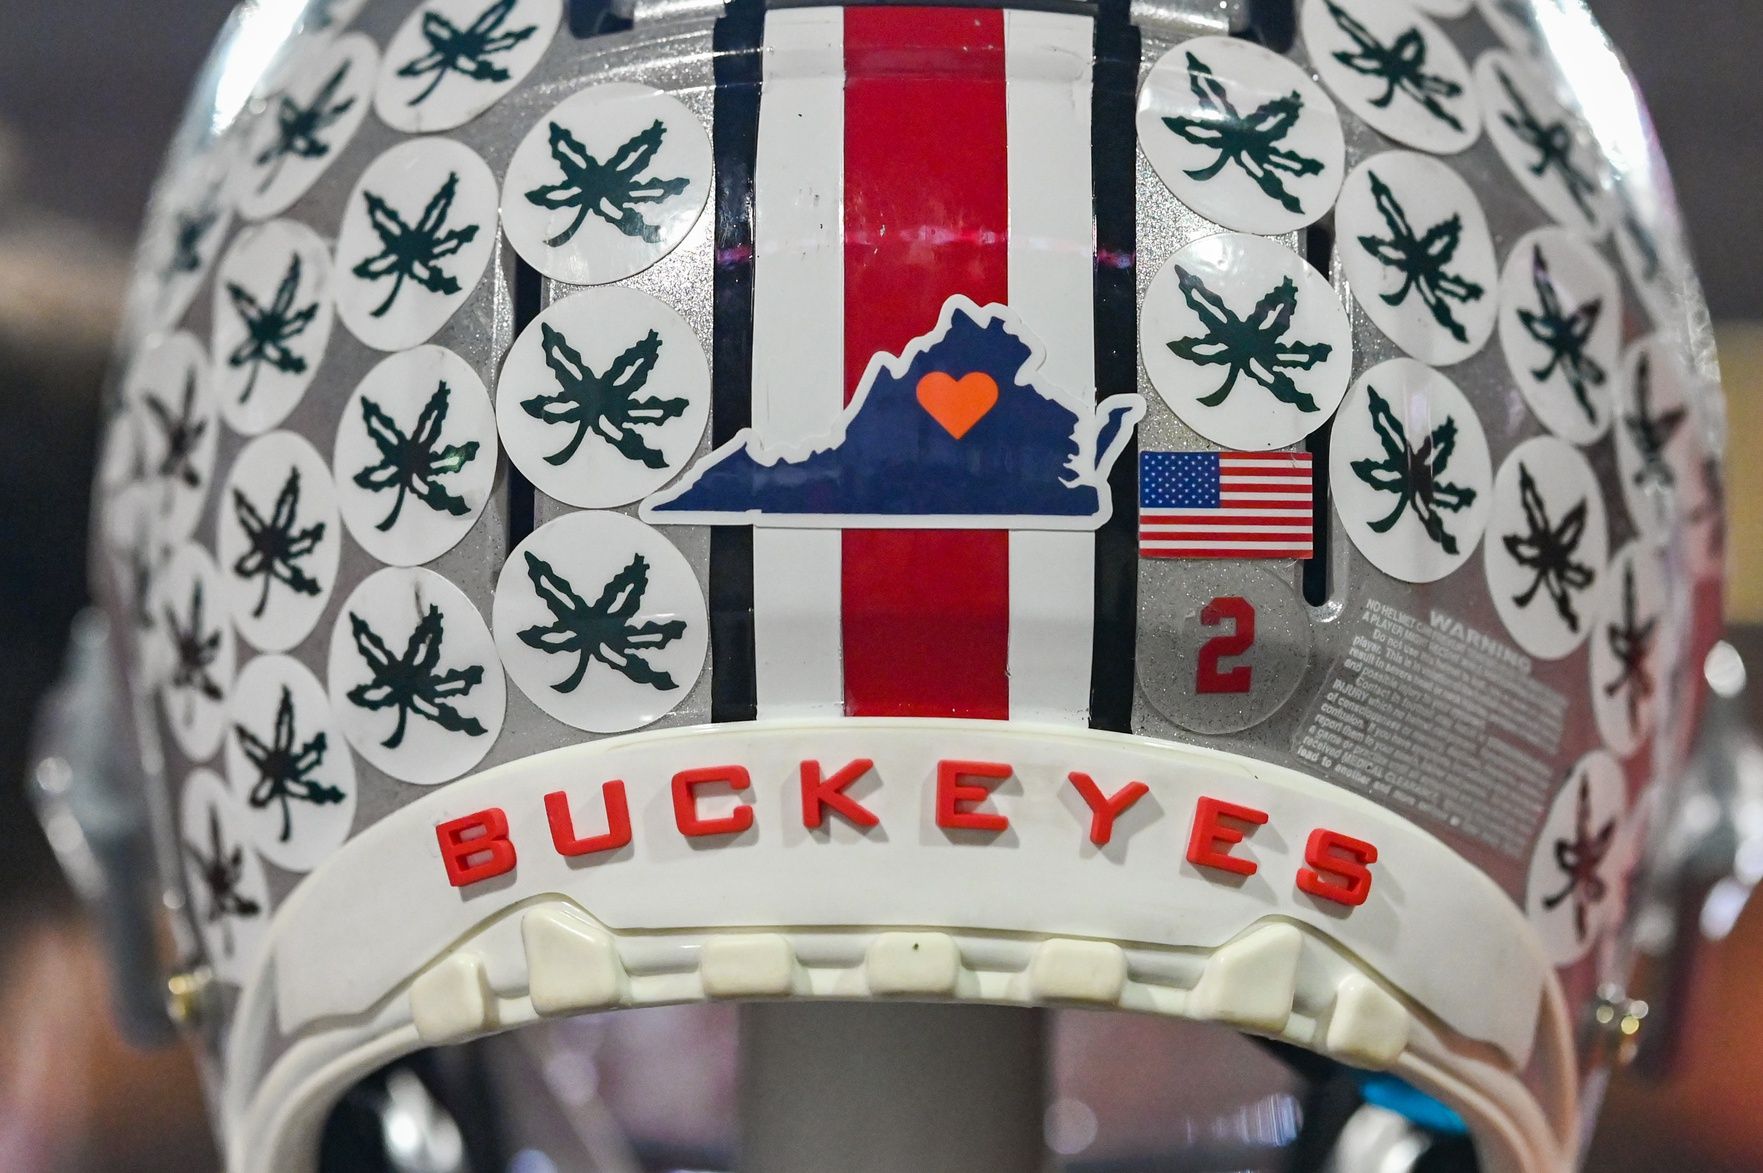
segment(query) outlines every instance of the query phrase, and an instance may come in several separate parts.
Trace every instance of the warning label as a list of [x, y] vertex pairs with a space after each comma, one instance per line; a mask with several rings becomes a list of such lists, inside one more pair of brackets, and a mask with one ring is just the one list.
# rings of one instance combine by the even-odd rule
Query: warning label
[[1323, 773], [1401, 811], [1433, 818], [1514, 858], [1522, 857], [1542, 817], [1551, 789], [1567, 706], [1565, 695], [1533, 678], [1531, 659], [1514, 648], [1437, 609], [1424, 620], [1374, 600], [1367, 603], [1349, 650], [1294, 744], [1295, 753]]

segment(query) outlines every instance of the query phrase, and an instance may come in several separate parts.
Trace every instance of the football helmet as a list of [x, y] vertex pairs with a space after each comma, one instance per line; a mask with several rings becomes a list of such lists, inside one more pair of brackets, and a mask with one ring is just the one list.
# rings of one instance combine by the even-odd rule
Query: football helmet
[[[982, 0], [945, 6], [787, 0], [254, 0], [227, 24], [151, 203], [101, 450], [93, 564], [111, 656], [87, 653], [89, 705], [63, 736], [118, 739], [55, 778], [75, 787], [134, 765], [177, 941], [173, 1009], [200, 1045], [229, 1170], [347, 1168], [351, 1128], [403, 1154], [386, 1168], [485, 1168], [471, 1118], [508, 1085], [446, 1077], [461, 1055], [557, 1073], [501, 1037], [547, 1039], [545, 1055], [616, 1051], [772, 1105], [815, 1104], [823, 1149], [749, 1127], [749, 1168], [886, 1168], [835, 1124], [837, 1071], [912, 1044], [966, 1078], [966, 1135], [1045, 1057], [1006, 1012], [959, 1006], [884, 1017], [902, 1003], [1061, 1007], [1061, 1061], [1118, 1064], [1145, 1128], [1107, 1152], [1121, 1160], [1205, 1140], [1227, 1168], [1261, 1167], [1225, 1142], [1308, 1147], [1305, 1168], [1411, 1169], [1426, 1151], [1510, 1173], [1574, 1168], [1606, 1069], [1646, 1012], [1629, 993], [1631, 891], [1688, 772], [1721, 623], [1723, 417], [1711, 331], [1648, 116], [1619, 57], [1578, 0]], [[1260, 1041], [1191, 1049], [1187, 1083], [1218, 1088], [1257, 1062], [1332, 1093], [1173, 1138], [1152, 1037], [1152, 1018], [1225, 1026]], [[739, 1068], [729, 1016], [588, 1037], [589, 1011], [755, 1001]], [[691, 1131], [675, 1163], [727, 1167], [733, 1140], [694, 1116], [680, 1082], [624, 1133]], [[1094, 1156], [1099, 1107], [1065, 1097], [1044, 1118], [1053, 1150]], [[995, 1140], [948, 1168], [1032, 1168], [1043, 1142], [1026, 1158]]]

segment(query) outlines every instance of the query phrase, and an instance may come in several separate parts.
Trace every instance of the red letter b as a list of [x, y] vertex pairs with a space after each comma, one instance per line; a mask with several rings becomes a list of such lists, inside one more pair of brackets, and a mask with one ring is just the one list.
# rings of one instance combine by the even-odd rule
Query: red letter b
[[463, 887], [508, 873], [516, 866], [516, 851], [510, 839], [507, 816], [501, 808], [490, 808], [437, 825], [435, 829], [443, 863], [450, 883], [455, 887]]

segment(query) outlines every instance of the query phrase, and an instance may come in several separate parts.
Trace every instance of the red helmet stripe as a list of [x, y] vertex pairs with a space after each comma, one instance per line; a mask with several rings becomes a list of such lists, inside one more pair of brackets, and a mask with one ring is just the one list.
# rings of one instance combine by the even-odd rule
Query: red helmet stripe
[[[889, 7], [847, 9], [845, 23], [845, 341], [847, 397], [878, 352], [896, 353], [937, 319], [948, 296], [963, 293], [980, 305], [1008, 301], [1008, 188], [1004, 19], [998, 10]], [[851, 715], [926, 715], [995, 718], [1008, 717], [1009, 541], [1008, 532], [916, 531], [847, 531], [843, 538], [843, 643], [846, 708]]]

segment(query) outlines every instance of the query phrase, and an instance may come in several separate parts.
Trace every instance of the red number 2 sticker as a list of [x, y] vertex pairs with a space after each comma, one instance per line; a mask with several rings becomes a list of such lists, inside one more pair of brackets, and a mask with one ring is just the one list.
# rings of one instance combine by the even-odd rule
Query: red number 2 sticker
[[1214, 598], [1201, 612], [1201, 623], [1208, 628], [1229, 623], [1231, 630], [1208, 639], [1200, 648], [1196, 674], [1195, 689], [1198, 694], [1240, 694], [1252, 691], [1252, 667], [1245, 664], [1220, 669], [1220, 660], [1245, 654], [1253, 646], [1256, 632], [1256, 610], [1247, 599], [1239, 596]]

